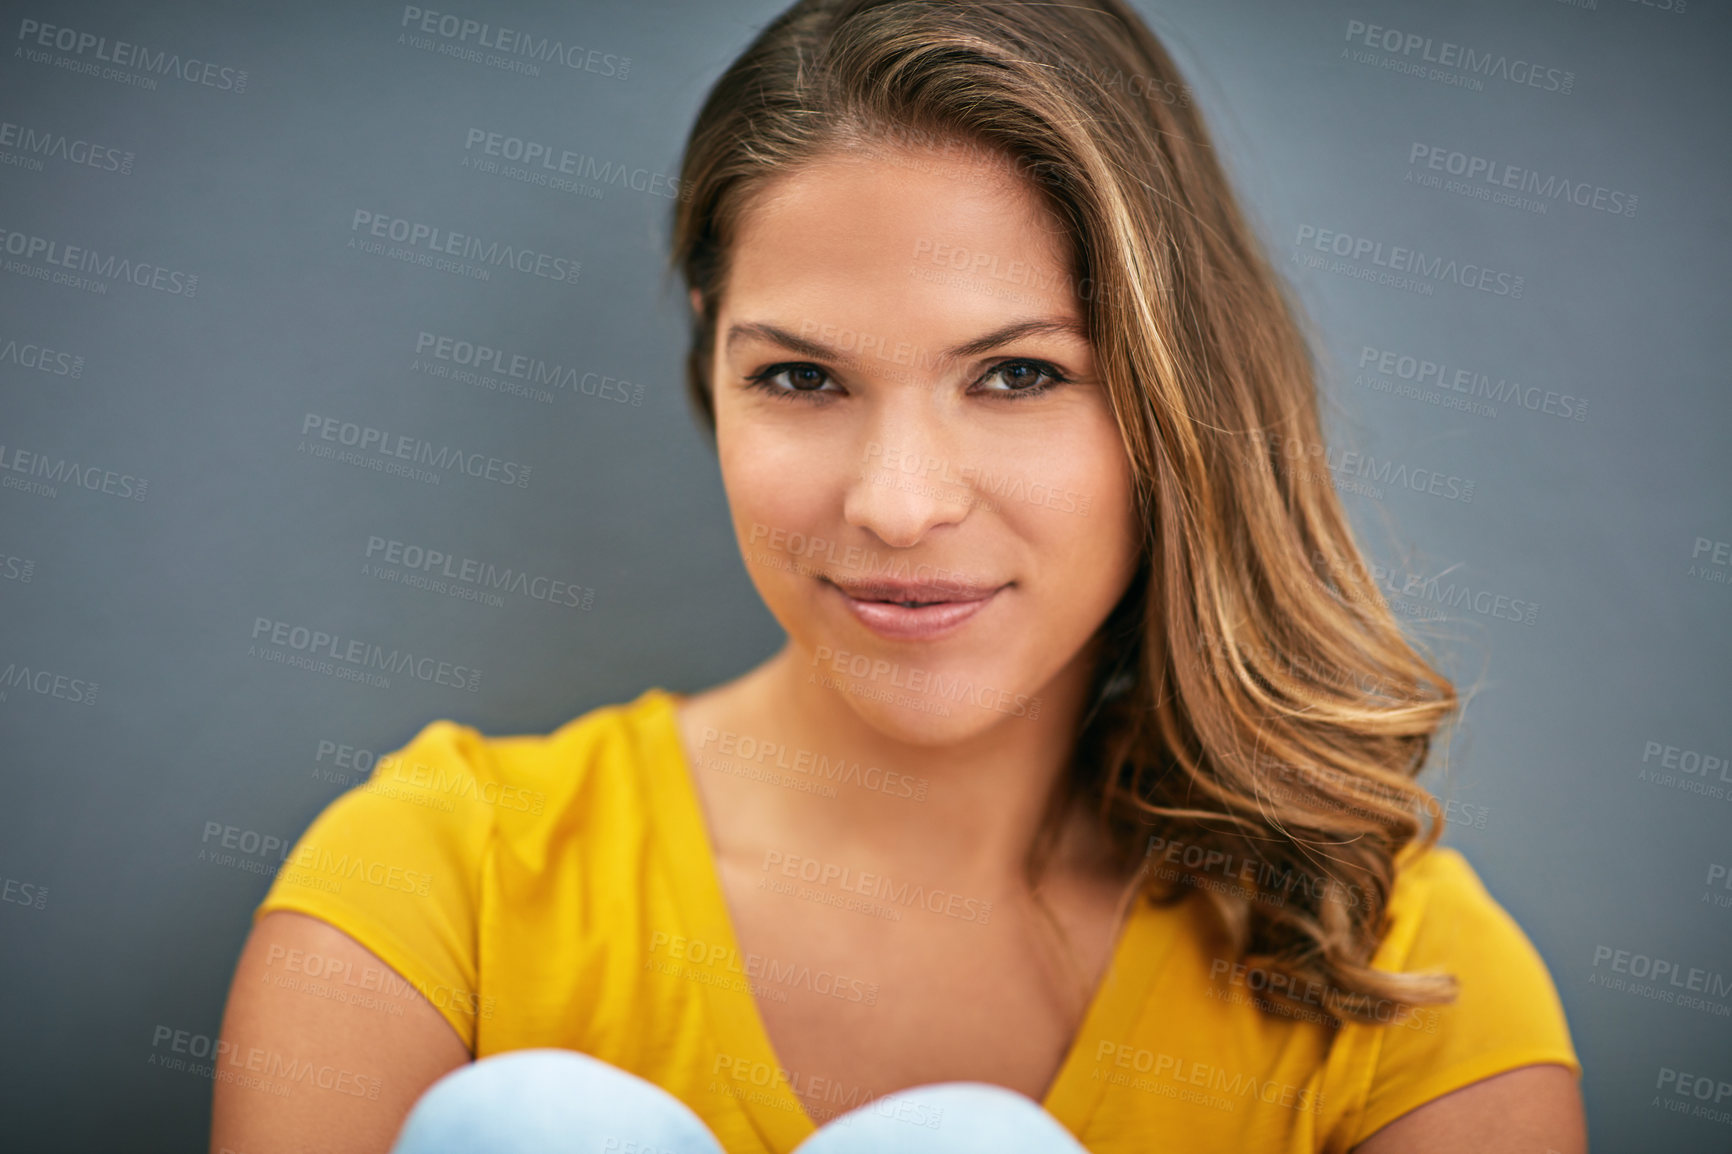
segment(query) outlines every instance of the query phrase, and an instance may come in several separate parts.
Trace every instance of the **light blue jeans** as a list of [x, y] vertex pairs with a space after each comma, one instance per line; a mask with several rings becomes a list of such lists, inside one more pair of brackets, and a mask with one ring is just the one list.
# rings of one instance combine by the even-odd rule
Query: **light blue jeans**
[[[409, 1114], [390, 1154], [726, 1154], [714, 1135], [688, 1106], [659, 1086], [591, 1056], [561, 1049], [530, 1049], [492, 1056], [457, 1069], [430, 1086]], [[976, 1082], [953, 1082], [919, 1086], [883, 1097], [829, 1121], [800, 1145], [796, 1154], [1088, 1154], [1063, 1126], [1031, 1099], [1002, 1087]]]

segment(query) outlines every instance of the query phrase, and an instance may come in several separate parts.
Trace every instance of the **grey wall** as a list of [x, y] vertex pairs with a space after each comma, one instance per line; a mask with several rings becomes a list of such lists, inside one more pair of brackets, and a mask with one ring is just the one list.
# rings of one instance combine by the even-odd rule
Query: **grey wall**
[[[384, 753], [441, 715], [499, 732], [539, 731], [653, 684], [694, 691], [759, 662], [781, 638], [744, 577], [714, 465], [681, 396], [682, 312], [659, 274], [678, 147], [707, 86], [780, 3], [532, 2], [439, 8], [581, 45], [580, 68], [544, 63], [534, 76], [442, 53], [458, 42], [406, 29], [400, 5], [175, 3], [143, 10], [44, 0], [6, 6], [0, 57], [0, 698], [0, 993], [5, 1029], [0, 1119], [34, 1150], [203, 1148], [211, 1083], [149, 1065], [159, 1027], [215, 1035], [233, 964], [273, 854], [360, 774], [335, 769], [321, 742]], [[1447, 773], [1428, 780], [1451, 801], [1448, 834], [1535, 940], [1557, 979], [1582, 1057], [1595, 1150], [1724, 1151], [1732, 1141], [1732, 1096], [1707, 1118], [1659, 1084], [1666, 1069], [1732, 1084], [1732, 725], [1728, 349], [1728, 15], [1700, 0], [1326, 2], [1139, 0], [1184, 65], [1262, 232], [1308, 308], [1326, 361], [1332, 469], [1397, 602], [1472, 697]], [[490, 605], [372, 575], [375, 537], [547, 579]], [[323, 418], [494, 458], [495, 479], [441, 466], [422, 479], [319, 455]], [[527, 267], [428, 268], [366, 250], [363, 212], [530, 250]], [[374, 686], [286, 664], [274, 622], [433, 658], [430, 681], [401, 672]], [[541, 144], [624, 182], [533, 185], [475, 167], [474, 131]], [[446, 337], [537, 360], [556, 382], [537, 397], [500, 373], [465, 380], [417, 343]], [[183, 77], [111, 60], [118, 40], [179, 58]], [[1482, 73], [1425, 61], [1466, 50], [1490, 62]], [[72, 30], [69, 49], [42, 46], [33, 23]], [[1637, 978], [1659, 960], [1686, 985]], [[260, 852], [223, 851], [213, 823]]]

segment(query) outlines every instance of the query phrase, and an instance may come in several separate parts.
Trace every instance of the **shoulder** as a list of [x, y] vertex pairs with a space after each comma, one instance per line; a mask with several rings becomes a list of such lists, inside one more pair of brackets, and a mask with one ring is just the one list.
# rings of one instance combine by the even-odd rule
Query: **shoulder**
[[1552, 1046], [1568, 1049], [1568, 1037], [1557, 993], [1546, 964], [1526, 932], [1488, 889], [1469, 861], [1454, 848], [1437, 846], [1404, 852], [1398, 860], [1385, 935], [1372, 962], [1374, 968], [1401, 973], [1445, 973], [1456, 978], [1457, 998], [1420, 1015], [1438, 1026], [1435, 1032], [1452, 1031], [1474, 1038], [1500, 1029], [1509, 1037], [1524, 1029]]
[[1476, 870], [1458, 850], [1440, 845], [1427, 848], [1410, 846], [1397, 859], [1385, 933], [1373, 962], [1375, 967], [1400, 972], [1418, 972], [1459, 966], [1475, 973], [1485, 962], [1497, 967], [1519, 964], [1544, 966], [1532, 944], [1515, 920], [1488, 890]]
[[535, 857], [558, 841], [580, 849], [574, 834], [609, 839], [644, 828], [654, 807], [655, 790], [668, 781], [683, 759], [673, 718], [673, 697], [654, 687], [631, 701], [595, 707], [548, 733], [497, 735], [485, 738], [479, 751], [489, 782], [481, 785], [484, 803], [491, 807], [500, 837], [511, 843], [526, 842], [525, 851]]
[[1458, 850], [1435, 846], [1409, 849], [1398, 858], [1385, 935], [1373, 960], [1373, 968], [1398, 973], [1443, 973], [1455, 978], [1457, 995], [1451, 1003], [1394, 1009], [1380, 1025], [1349, 1026], [1369, 1070], [1355, 1142], [1423, 1103], [1490, 1076], [1527, 1065], [1557, 1064], [1580, 1076], [1580, 1067], [1556, 987], [1544, 960], [1522, 928], [1488, 890], [1478, 874]]
[[642, 791], [647, 766], [665, 761], [663, 711], [672, 709], [669, 694], [650, 688], [631, 701], [594, 707], [548, 732], [486, 734], [476, 727], [446, 718], [427, 723], [407, 744], [380, 759], [369, 781], [354, 792], [394, 793], [424, 814], [467, 812], [472, 819], [483, 816], [504, 836], [518, 836], [561, 822], [575, 808], [624, 803]]
[[487, 895], [501, 893], [500, 872], [520, 881], [511, 893], [572, 871], [546, 868], [561, 853], [580, 867], [634, 852], [633, 831], [644, 827], [648, 811], [645, 779], [657, 776], [652, 764], [669, 756], [666, 694], [652, 688], [632, 702], [592, 709], [549, 733], [493, 735], [446, 717], [427, 723], [399, 748], [377, 759], [369, 778], [329, 803], [287, 853], [254, 917], [276, 910], [294, 910], [328, 922], [370, 950], [439, 1008], [468, 1045], [475, 1046], [479, 970], [478, 939]]
[[644, 762], [667, 755], [653, 740], [660, 733], [658, 711], [672, 708], [665, 693], [651, 688], [631, 702], [594, 708], [547, 733], [488, 735], [475, 726], [444, 717], [425, 724], [403, 745], [377, 759], [367, 780], [328, 803], [284, 860], [267, 906], [294, 892], [321, 891], [333, 896], [358, 875], [390, 876], [389, 888], [415, 892], [441, 905], [473, 906], [478, 898], [477, 876], [487, 855], [502, 846], [520, 856], [541, 857], [552, 844], [572, 841], [577, 826], [604, 831], [625, 812], [645, 810]]

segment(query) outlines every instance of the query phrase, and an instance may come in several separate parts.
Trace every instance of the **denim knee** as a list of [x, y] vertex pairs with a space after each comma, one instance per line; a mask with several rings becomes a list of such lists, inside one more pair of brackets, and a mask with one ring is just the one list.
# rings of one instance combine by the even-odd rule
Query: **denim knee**
[[591, 1056], [567, 1049], [530, 1049], [495, 1055], [457, 1069], [433, 1084], [413, 1106], [390, 1154], [619, 1154], [630, 1149], [640, 1154], [725, 1154], [702, 1120], [677, 1098], [652, 1083]]
[[1030, 1098], [1004, 1087], [978, 1082], [951, 1082], [919, 1086], [889, 1094], [831, 1120], [797, 1148], [795, 1154], [1069, 1154], [1087, 1154], [1086, 1150], [1056, 1119]]

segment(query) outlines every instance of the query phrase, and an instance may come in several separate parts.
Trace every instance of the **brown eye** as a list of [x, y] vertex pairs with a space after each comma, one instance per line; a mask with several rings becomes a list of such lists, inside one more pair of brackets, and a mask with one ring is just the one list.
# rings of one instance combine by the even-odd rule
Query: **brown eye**
[[1000, 380], [1006, 387], [999, 388], [985, 388], [986, 392], [1023, 397], [1042, 394], [1054, 385], [1064, 383], [1067, 379], [1054, 367], [1043, 362], [1021, 359], [1003, 361], [992, 367], [981, 380], [985, 381]]
[[[820, 367], [807, 363], [782, 363], [769, 366], [745, 378], [747, 386], [781, 397], [803, 396], [808, 397], [827, 396], [831, 393], [823, 388], [829, 381], [828, 374]], [[780, 381], [787, 377], [785, 385]]]

